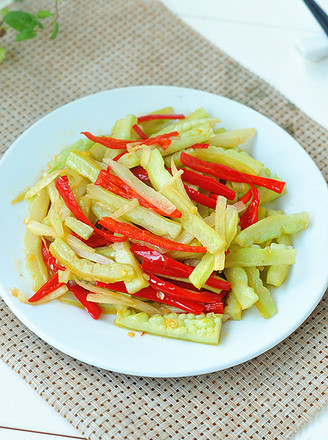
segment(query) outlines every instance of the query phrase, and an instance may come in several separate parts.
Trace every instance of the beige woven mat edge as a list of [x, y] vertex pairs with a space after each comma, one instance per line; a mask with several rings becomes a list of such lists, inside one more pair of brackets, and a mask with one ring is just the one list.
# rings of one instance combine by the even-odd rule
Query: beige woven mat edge
[[[73, 359], [49, 346], [24, 327], [5, 305], [0, 311], [1, 325], [1, 358], [16, 371], [63, 416], [90, 439], [161, 438], [184, 438], [192, 440], [196, 437], [221, 438], [288, 439], [328, 401], [327, 388], [327, 321], [328, 299], [326, 295], [309, 319], [292, 335], [275, 348], [254, 360], [228, 370], [200, 377], [179, 379], [149, 379], [124, 376], [94, 368]], [[61, 36], [52, 46], [45, 37], [16, 46], [8, 40], [8, 62], [0, 67], [2, 85], [0, 115], [4, 134], [2, 149], [8, 147], [13, 140], [31, 124], [54, 108], [81, 96], [110, 88], [142, 84], [167, 84], [198, 88], [226, 96], [250, 106], [271, 118], [294, 136], [311, 155], [327, 178], [327, 131], [308, 117], [266, 83], [231, 59], [193, 31], [159, 3], [152, 0], [71, 1], [61, 5]], [[33, 10], [46, 8], [50, 2], [31, 0], [29, 7]]]

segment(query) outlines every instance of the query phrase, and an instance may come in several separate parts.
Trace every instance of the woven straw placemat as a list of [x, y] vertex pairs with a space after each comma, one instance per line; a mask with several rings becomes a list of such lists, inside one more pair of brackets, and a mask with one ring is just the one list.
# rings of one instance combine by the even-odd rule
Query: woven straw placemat
[[[98, 369], [77, 361], [49, 346], [20, 323], [1, 300], [0, 357], [24, 378], [45, 399], [86, 437], [92, 439], [193, 439], [197, 438], [260, 439], [287, 439], [322, 406], [328, 401], [327, 363], [328, 353], [327, 315], [328, 299], [326, 295], [309, 319], [295, 332], [275, 348], [251, 361], [227, 370], [197, 377], [173, 379], [151, 379], [126, 376]], [[39, 118], [59, 106], [84, 95], [117, 87], [142, 84], [166, 84], [196, 88], [220, 94], [248, 105], [269, 117], [294, 136], [310, 154], [327, 177], [327, 131], [309, 118], [266, 83], [221, 52], [193, 31], [158, 2], [150, 0], [72, 0], [60, 3], [60, 33], [53, 43], [46, 36], [18, 44], [8, 37], [6, 41], [8, 52], [5, 62], [0, 66], [1, 86], [0, 92], [1, 152], [5, 151], [14, 139]], [[25, 4], [34, 11], [52, 6], [51, 2], [32, 0]]]

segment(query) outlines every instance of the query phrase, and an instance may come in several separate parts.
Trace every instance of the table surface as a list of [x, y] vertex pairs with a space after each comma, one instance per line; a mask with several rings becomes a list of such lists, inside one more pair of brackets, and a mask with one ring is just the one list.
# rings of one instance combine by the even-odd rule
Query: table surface
[[[295, 40], [320, 33], [320, 28], [301, 0], [253, 0], [249, 2], [242, 0], [201, 0], [162, 0], [164, 4], [188, 24], [218, 47], [264, 79], [290, 99], [295, 104], [315, 120], [328, 128], [328, 57], [317, 63], [304, 60], [295, 48]], [[81, 434], [76, 430], [38, 395], [32, 389], [21, 377], [1, 361], [0, 366], [0, 439], [5, 440], [63, 440], [69, 438], [82, 439]], [[321, 411], [297, 433], [293, 440], [328, 440], [328, 406]], [[328, 0], [321, 0], [319, 4], [328, 12]], [[0, 0], [0, 8], [9, 2], [7, 0]]]

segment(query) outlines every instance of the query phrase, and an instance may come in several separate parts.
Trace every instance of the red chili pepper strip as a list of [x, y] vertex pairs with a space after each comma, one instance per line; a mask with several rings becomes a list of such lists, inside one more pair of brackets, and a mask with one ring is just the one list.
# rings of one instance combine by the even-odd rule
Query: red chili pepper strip
[[224, 311], [224, 307], [222, 302], [218, 302], [214, 304], [205, 304], [203, 312], [205, 313], [209, 313], [211, 312], [217, 314], [223, 314]]
[[80, 302], [92, 318], [96, 320], [101, 316], [102, 310], [98, 304], [87, 300], [87, 296], [89, 293], [87, 290], [78, 285], [69, 285], [69, 289]]
[[72, 232], [72, 235], [76, 236], [78, 238], [87, 245], [93, 248], [97, 248], [97, 247], [109, 245], [113, 242], [106, 237], [100, 235], [94, 234], [87, 240], [84, 239], [76, 234]]
[[185, 119], [185, 116], [182, 114], [149, 114], [151, 115], [147, 115], [139, 117], [138, 118], [138, 123], [140, 123], [153, 120], [167, 119], [168, 120]]
[[63, 283], [59, 283], [58, 278], [58, 272], [57, 272], [42, 286], [41, 286], [39, 290], [30, 298], [29, 298], [28, 302], [35, 302], [43, 298], [49, 294], [56, 290], [60, 287], [63, 286]]
[[250, 183], [267, 188], [278, 193], [282, 192], [285, 185], [285, 182], [253, 175], [245, 173], [242, 173], [227, 166], [215, 163], [210, 163], [194, 157], [183, 152], [182, 152], [180, 156], [180, 160], [184, 165], [197, 171], [203, 172], [214, 176], [221, 179], [235, 182]]
[[157, 292], [154, 288], [148, 287], [141, 290], [132, 295], [142, 298], [173, 306], [185, 311], [189, 313], [193, 313], [198, 316], [204, 309], [204, 305], [191, 301], [184, 299], [177, 298], [163, 292]]
[[115, 220], [109, 217], [103, 217], [99, 223], [106, 228], [114, 232], [119, 233], [127, 237], [144, 242], [166, 249], [187, 252], [206, 253], [206, 248], [202, 246], [191, 246], [180, 243], [175, 242], [169, 239], [163, 237], [157, 236], [145, 230], [142, 230], [134, 226], [121, 222]]
[[81, 132], [81, 134], [85, 135], [88, 139], [92, 141], [100, 144], [112, 149], [119, 149], [126, 148], [127, 142], [126, 140], [121, 140], [109, 137], [101, 136], [95, 136], [93, 135], [89, 132]]
[[[95, 142], [105, 146], [111, 149], [120, 149], [125, 148], [129, 144], [136, 144], [136, 145], [141, 143], [141, 141], [122, 140], [104, 136], [95, 136], [88, 132], [82, 132], [87, 138]], [[142, 140], [142, 144], [147, 145], [159, 144], [163, 149], [167, 148], [171, 143], [170, 137], [177, 136], [180, 134], [176, 131], [174, 132], [166, 133], [158, 136], [149, 138], [144, 140]]]
[[121, 242], [127, 240], [123, 237], [117, 237], [104, 231], [100, 230], [93, 225], [84, 214], [79, 206], [71, 189], [67, 175], [62, 175], [55, 180], [55, 184], [56, 188], [64, 201], [66, 205], [77, 219], [88, 225], [93, 228], [95, 233], [104, 237], [105, 237], [113, 242]]
[[168, 281], [159, 278], [153, 274], [149, 272], [147, 272], [150, 278], [148, 280], [150, 284], [154, 289], [181, 299], [186, 299], [194, 302], [201, 303], [218, 303], [218, 295], [214, 293], [206, 292], [200, 292], [198, 293], [193, 291], [189, 291], [174, 284]]
[[95, 282], [96, 286], [103, 288], [104, 288], [122, 293], [128, 293], [124, 282], [123, 281], [111, 283], [105, 283], [98, 281]]
[[[183, 271], [175, 267], [173, 270], [171, 266], [165, 266], [165, 265], [144, 260], [142, 264], [142, 268], [145, 272], [150, 273], [155, 273], [156, 275], [160, 275], [164, 277], [175, 277], [187, 279], [194, 269], [192, 266], [188, 271]], [[211, 275], [209, 279], [206, 281], [206, 285], [216, 288], [220, 290], [222, 289], [229, 290], [231, 285], [227, 281], [218, 279]], [[224, 297], [219, 297], [221, 294], [217, 294], [217, 300], [220, 300]], [[189, 273], [189, 275], [186, 274]]]
[[250, 190], [246, 192], [246, 194], [242, 197], [241, 197], [239, 201], [243, 202], [244, 204], [248, 203], [251, 199], [253, 194], [252, 187]]
[[205, 195], [190, 187], [186, 185], [184, 185], [186, 191], [191, 200], [193, 200], [198, 203], [202, 205], [215, 210], [216, 206], [216, 202], [212, 199]]
[[259, 198], [259, 194], [257, 188], [256, 189], [254, 185], [251, 185], [251, 188], [253, 197], [251, 202], [242, 216], [241, 216], [239, 224], [242, 230], [255, 223], [258, 221], [258, 216]]
[[58, 264], [56, 259], [50, 252], [48, 248], [45, 244], [46, 243], [42, 242], [42, 248], [41, 248], [43, 259], [47, 267], [48, 267], [54, 272], [58, 272], [58, 270], [65, 270], [65, 269], [62, 265]]
[[[151, 286], [144, 288], [133, 294], [133, 295], [138, 297], [152, 300], [158, 302], [167, 304], [178, 307], [183, 310], [197, 314], [201, 313], [204, 306], [198, 307], [201, 305], [194, 302], [187, 300], [183, 299], [179, 299], [170, 295], [164, 293], [160, 294]], [[126, 288], [123, 282], [111, 283], [104, 283], [96, 281], [96, 285], [103, 288], [109, 288], [107, 289], [123, 293], [127, 293]]]
[[145, 199], [141, 196], [129, 186], [120, 178], [111, 174], [104, 170], [101, 170], [98, 175], [95, 185], [98, 185], [122, 197], [127, 199], [131, 199], [135, 198], [139, 201], [140, 205], [157, 213], [163, 216], [168, 216], [174, 218], [179, 218], [183, 215], [180, 211], [176, 210], [169, 215]]
[[205, 176], [194, 171], [183, 168], [183, 173], [181, 177], [183, 181], [192, 184], [199, 186], [201, 188], [225, 197], [229, 200], [233, 200], [236, 196], [235, 191], [219, 182], [215, 179], [213, 177]]
[[[137, 255], [144, 258], [144, 263], [152, 263], [154, 268], [155, 268], [161, 271], [157, 272], [147, 265], [147, 270], [153, 273], [157, 273], [163, 275], [179, 277], [184, 278], [188, 278], [194, 269], [193, 267], [188, 266], [162, 254], [160, 252], [138, 244], [133, 244], [131, 247], [131, 251]], [[206, 284], [217, 289], [230, 290], [231, 284], [227, 281], [219, 279], [211, 275], [206, 282]]]
[[148, 139], [148, 137], [137, 124], [133, 125], [132, 127], [136, 133], [140, 136], [141, 139]]
[[135, 176], [139, 178], [139, 180], [145, 181], [149, 181], [149, 177], [147, 171], [143, 168], [140, 166], [133, 168], [130, 170]]
[[114, 161], [118, 161], [121, 157], [127, 153], [127, 151], [125, 151], [119, 154], [113, 158]]

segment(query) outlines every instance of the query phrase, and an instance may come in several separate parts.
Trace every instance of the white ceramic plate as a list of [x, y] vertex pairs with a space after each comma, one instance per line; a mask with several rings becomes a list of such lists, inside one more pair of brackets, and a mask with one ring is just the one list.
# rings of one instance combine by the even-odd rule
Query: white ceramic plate
[[[328, 238], [326, 231], [328, 212], [328, 197], [326, 183], [315, 164], [297, 142], [273, 122], [248, 107], [219, 96], [196, 90], [163, 86], [143, 86], [112, 90], [85, 97], [61, 107], [40, 120], [19, 137], [2, 159], [0, 166], [1, 245], [0, 284], [2, 296], [11, 309], [23, 323], [44, 340], [67, 354], [93, 365], [118, 372], [142, 376], [163, 377], [172, 377], [201, 374], [227, 368], [253, 358], [274, 346], [293, 332], [309, 315], [322, 297], [327, 284]], [[287, 280], [281, 288], [271, 290], [279, 312], [269, 320], [262, 319], [255, 308], [244, 312], [241, 322], [226, 322], [223, 327], [220, 346], [216, 347], [146, 335], [141, 338], [138, 332], [134, 338], [127, 337], [128, 330], [118, 328], [113, 325], [114, 317], [108, 315], [97, 321], [92, 320], [84, 310], [62, 304], [58, 301], [35, 307], [23, 304], [11, 296], [9, 289], [15, 286], [27, 293], [31, 292], [31, 280], [25, 269], [23, 244], [24, 230], [23, 220], [28, 211], [26, 202], [10, 206], [10, 201], [24, 188], [36, 181], [48, 161], [59, 151], [81, 138], [80, 131], [99, 133], [108, 132], [116, 120], [130, 113], [141, 115], [171, 104], [177, 113], [188, 113], [201, 106], [205, 107], [211, 115], [221, 118], [225, 128], [255, 127], [258, 132], [252, 155], [263, 162], [287, 182], [288, 194], [275, 204], [285, 210], [287, 214], [307, 210], [311, 217], [311, 226], [293, 241], [298, 252], [296, 264], [291, 270]]]

